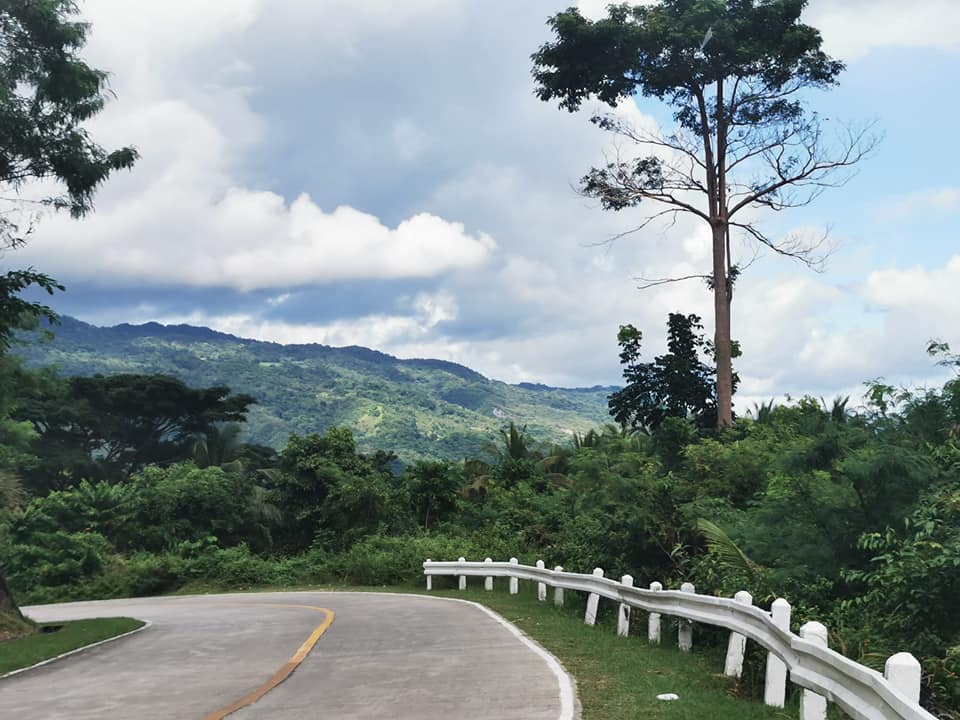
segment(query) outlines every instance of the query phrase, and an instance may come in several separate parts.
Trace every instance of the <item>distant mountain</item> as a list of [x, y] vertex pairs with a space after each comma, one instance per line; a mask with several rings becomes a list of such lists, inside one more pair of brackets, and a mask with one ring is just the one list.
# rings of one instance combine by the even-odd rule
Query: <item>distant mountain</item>
[[566, 443], [574, 432], [583, 432], [609, 421], [606, 398], [616, 387], [562, 389], [531, 383], [512, 385], [488, 379], [476, 371], [456, 363], [430, 359], [401, 359], [359, 346], [336, 348], [317, 344], [289, 345], [246, 339], [204, 328], [187, 325], [166, 326], [156, 323], [99, 328], [65, 316], [49, 342], [35, 340], [15, 350], [32, 366], [53, 365], [65, 376], [124, 373], [166, 373], [195, 386], [227, 385], [236, 391], [252, 394], [259, 401], [249, 415], [247, 439], [281, 448], [290, 433], [322, 432], [332, 424], [352, 427], [361, 450], [393, 450], [406, 462], [419, 457], [458, 459], [476, 453], [484, 442], [498, 439], [498, 430], [512, 419], [535, 440]]

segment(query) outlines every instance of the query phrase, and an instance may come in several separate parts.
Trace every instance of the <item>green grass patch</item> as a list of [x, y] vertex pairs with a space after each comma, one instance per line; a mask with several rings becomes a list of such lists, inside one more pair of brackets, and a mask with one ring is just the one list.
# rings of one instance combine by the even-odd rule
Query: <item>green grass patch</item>
[[[745, 699], [735, 681], [722, 675], [724, 650], [718, 641], [720, 636], [694, 638], [708, 643], [690, 653], [682, 653], [675, 647], [676, 629], [665, 616], [662, 628], [663, 646], [651, 645], [646, 640], [647, 615], [635, 610], [630, 633], [638, 632], [643, 636], [618, 637], [615, 632], [615, 605], [601, 600], [601, 615], [595, 628], [583, 624], [583, 599], [567, 592], [567, 607], [559, 610], [552, 605], [552, 590], [546, 603], [537, 602], [531, 583], [521, 583], [521, 594], [513, 596], [501, 591], [487, 592], [473, 588], [463, 592], [447, 589], [437, 590], [433, 594], [476, 601], [492, 609], [514, 624], [556, 656], [576, 680], [584, 720], [758, 720], [796, 718], [798, 710], [789, 703], [786, 710], [767, 707], [757, 700]], [[676, 693], [680, 700], [663, 702], [655, 697], [663, 693]]]
[[0, 642], [0, 675], [28, 666], [84, 646], [128, 632], [142, 626], [144, 622], [134, 619], [122, 617], [89, 619], [42, 625], [37, 633], [21, 638]]

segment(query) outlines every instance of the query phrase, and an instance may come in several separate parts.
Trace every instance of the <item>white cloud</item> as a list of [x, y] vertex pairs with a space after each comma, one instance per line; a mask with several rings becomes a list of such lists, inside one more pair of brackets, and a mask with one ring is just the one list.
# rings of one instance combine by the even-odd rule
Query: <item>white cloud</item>
[[[200, 311], [192, 313], [161, 316], [151, 314], [149, 318], [168, 325], [179, 324], [203, 325], [218, 331], [246, 338], [252, 338], [285, 344], [303, 344], [316, 343], [338, 347], [356, 345], [375, 348], [388, 352], [393, 348], [420, 341], [445, 322], [457, 319], [457, 305], [455, 297], [449, 293], [441, 291], [433, 294], [419, 293], [409, 303], [411, 313], [391, 315], [375, 314], [323, 324], [296, 323], [264, 318], [253, 313], [211, 314]], [[148, 318], [140, 318], [141, 322]]]
[[[274, 191], [244, 181], [241, 162], [263, 139], [264, 119], [252, 111], [246, 86], [218, 84], [225, 77], [244, 73], [249, 64], [237, 57], [231, 45], [254, 23], [264, 3], [252, 0], [227, 5], [208, 4], [195, 13], [180, 12], [183, 1], [134, 9], [129, 4], [98, 0], [86, 8], [98, 31], [89, 47], [91, 63], [125, 68], [115, 84], [120, 95], [92, 126], [98, 140], [109, 147], [132, 143], [143, 153], [133, 172], [116, 174], [99, 195], [97, 213], [79, 223], [63, 216], [47, 219], [20, 257], [67, 281], [81, 280], [106, 285], [141, 283], [230, 288], [248, 290], [361, 278], [424, 278], [481, 266], [496, 248], [489, 235], [468, 233], [463, 225], [427, 212], [416, 212], [389, 227], [372, 214], [344, 205], [323, 209], [304, 192], [290, 203]], [[396, 124], [397, 151], [410, 160], [427, 144], [424, 133], [408, 120]], [[203, 76], [191, 76], [189, 61], [198, 53], [206, 57]], [[421, 0], [422, 12], [433, 5]]]
[[102, 208], [91, 218], [80, 223], [59, 216], [44, 224], [35, 241], [19, 255], [26, 263], [35, 261], [55, 276], [112, 285], [143, 281], [156, 285], [185, 285], [246, 290], [283, 287], [358, 278], [421, 278], [482, 265], [496, 247], [489, 235], [469, 235], [462, 225], [422, 212], [389, 228], [374, 216], [343, 205], [327, 213], [304, 194], [289, 204], [274, 192], [229, 188], [216, 200], [207, 188], [189, 187], [198, 177], [188, 175], [178, 182], [175, 168], [171, 168], [172, 176], [162, 177], [142, 194], [125, 198], [121, 205]]
[[957, 49], [960, 44], [960, 9], [955, 0], [919, 0], [906, 5], [900, 0], [814, 0], [807, 11], [805, 21], [820, 29], [824, 39], [824, 48], [829, 54], [847, 61], [857, 60], [875, 49], [885, 47], [929, 47], [945, 49]]
[[890, 203], [883, 212], [886, 216], [899, 219], [921, 211], [950, 212], [960, 209], [960, 187], [943, 187], [928, 189], [911, 193]]

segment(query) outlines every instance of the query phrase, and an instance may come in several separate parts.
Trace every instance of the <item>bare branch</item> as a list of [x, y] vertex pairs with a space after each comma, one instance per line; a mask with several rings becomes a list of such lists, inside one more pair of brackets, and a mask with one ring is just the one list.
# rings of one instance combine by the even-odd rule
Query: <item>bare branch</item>
[[661, 135], [637, 128], [623, 119], [612, 114], [595, 115], [591, 120], [600, 127], [630, 140], [636, 144], [663, 148], [674, 152], [681, 153], [703, 170], [706, 170], [706, 166], [700, 157], [699, 152], [700, 147], [696, 142], [679, 132], [668, 136]]
[[819, 273], [824, 271], [826, 261], [837, 249], [837, 245], [830, 242], [830, 228], [826, 228], [821, 236], [813, 242], [799, 233], [789, 234], [777, 242], [751, 224], [731, 222], [730, 226], [741, 230], [749, 237], [778, 254], [798, 260], [811, 269]]
[[669, 208], [645, 218], [640, 224], [632, 228], [613, 235], [606, 239], [595, 243], [588, 243], [585, 247], [596, 247], [611, 244], [623, 238], [635, 233], [643, 230], [656, 220], [660, 218], [668, 215], [672, 216], [670, 223], [668, 223], [667, 228], [672, 227], [676, 222], [676, 215], [684, 211], [678, 208]]
[[638, 287], [639, 291], [662, 285], [671, 283], [680, 282], [693, 279], [710, 280], [713, 275], [697, 274], [667, 278], [652, 278], [636, 277], [632, 279], [642, 282]]
[[[797, 138], [795, 142], [789, 140], [764, 151], [762, 155], [773, 172], [772, 177], [741, 195], [742, 199], [729, 210], [728, 217], [732, 217], [742, 209], [751, 205], [761, 205], [777, 211], [787, 208], [809, 204], [824, 188], [843, 186], [852, 176], [853, 172], [843, 172], [874, 152], [879, 142], [879, 137], [870, 133], [876, 123], [870, 123], [860, 128], [848, 127], [840, 150], [835, 154], [831, 154], [822, 147], [820, 122], [816, 118], [791, 136]], [[815, 188], [803, 197], [798, 197], [797, 193], [782, 194], [785, 188], [792, 190], [806, 187]]]

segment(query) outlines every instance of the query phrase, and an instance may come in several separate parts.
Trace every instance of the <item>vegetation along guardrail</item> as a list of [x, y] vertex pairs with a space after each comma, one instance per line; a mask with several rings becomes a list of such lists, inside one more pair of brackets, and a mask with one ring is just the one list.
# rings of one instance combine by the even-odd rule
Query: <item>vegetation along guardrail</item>
[[594, 625], [600, 597], [619, 603], [617, 632], [628, 636], [631, 610], [635, 608], [648, 612], [648, 640], [660, 643], [662, 615], [679, 617], [678, 644], [681, 650], [691, 650], [693, 621], [731, 629], [724, 671], [727, 676], [741, 676], [746, 640], [752, 640], [768, 651], [765, 682], [765, 703], [782, 708], [785, 703], [787, 672], [794, 683], [804, 688], [801, 701], [801, 720], [824, 720], [828, 701], [834, 702], [855, 720], [937, 720], [919, 704], [922, 666], [910, 653], [897, 653], [886, 661], [884, 675], [847, 658], [827, 647], [827, 629], [820, 622], [807, 622], [797, 636], [790, 631], [790, 604], [782, 598], [775, 600], [769, 613], [753, 605], [749, 592], [738, 592], [734, 599], [697, 594], [692, 583], [684, 583], [680, 591], [664, 590], [659, 582], [650, 583], [649, 589], [634, 587], [632, 576], [624, 575], [620, 582], [603, 577], [602, 568], [586, 574], [564, 572], [561, 566], [549, 571], [540, 560], [535, 567], [520, 565], [515, 557], [508, 562], [469, 562], [462, 558], [455, 562], [424, 562], [427, 590], [432, 589], [432, 576], [457, 576], [459, 589], [465, 589], [468, 576], [484, 577], [485, 590], [492, 590], [494, 577], [509, 577], [509, 592], [516, 595], [520, 579], [538, 583], [538, 600], [547, 601], [547, 586], [554, 588], [554, 604], [561, 606], [565, 589], [589, 594], [584, 622]]

